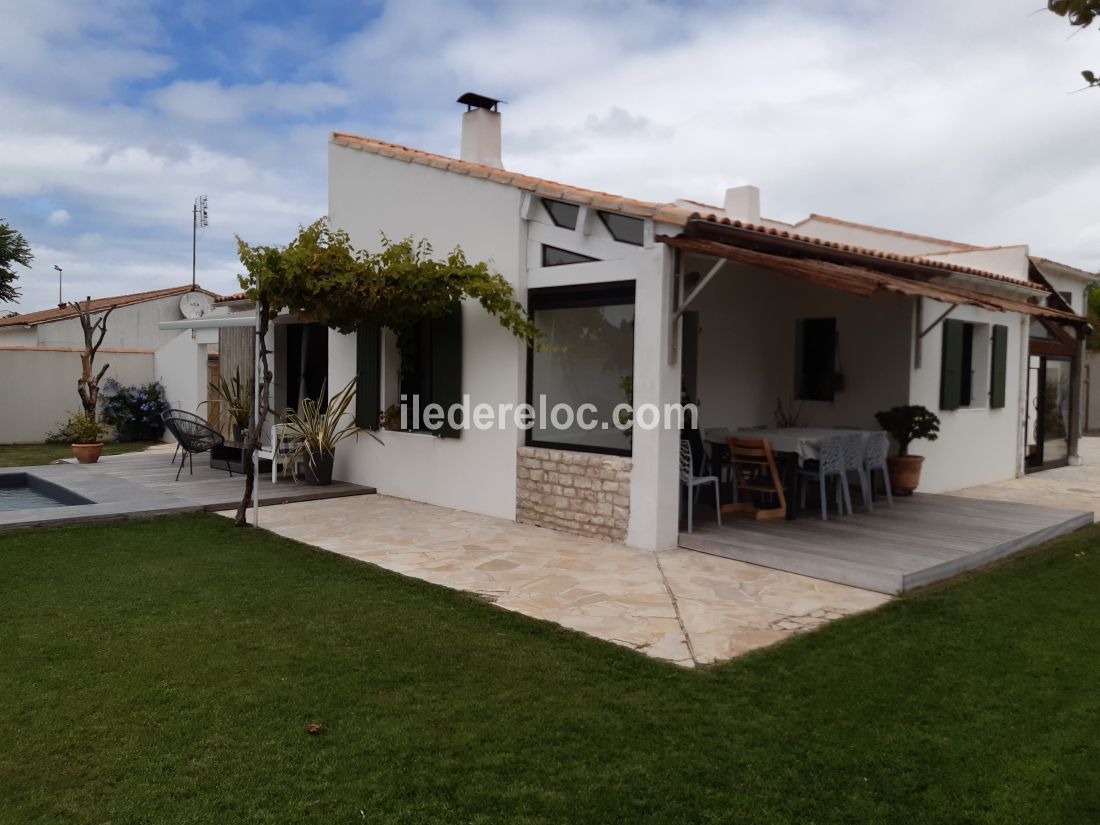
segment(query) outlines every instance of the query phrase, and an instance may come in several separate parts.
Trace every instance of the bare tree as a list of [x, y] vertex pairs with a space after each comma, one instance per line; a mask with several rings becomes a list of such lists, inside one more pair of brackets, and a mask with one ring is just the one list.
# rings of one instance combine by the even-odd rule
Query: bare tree
[[107, 332], [107, 319], [115, 307], [111, 306], [101, 315], [92, 321], [91, 300], [89, 295], [83, 306], [78, 302], [68, 304], [77, 310], [84, 337], [84, 350], [81, 355], [82, 373], [78, 381], [78, 391], [84, 411], [92, 418], [96, 417], [100, 382], [110, 365], [105, 363], [97, 373], [94, 368], [95, 359]]

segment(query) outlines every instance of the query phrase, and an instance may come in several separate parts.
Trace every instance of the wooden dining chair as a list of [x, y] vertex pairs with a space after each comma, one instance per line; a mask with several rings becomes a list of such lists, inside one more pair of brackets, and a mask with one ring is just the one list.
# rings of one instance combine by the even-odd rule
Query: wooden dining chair
[[[787, 504], [785, 493], [770, 444], [767, 439], [748, 439], [729, 437], [727, 441], [730, 465], [733, 471], [734, 502], [723, 507], [723, 512], [746, 514], [758, 520], [786, 518]], [[758, 498], [764, 498], [776, 505], [770, 508], [761, 508], [754, 502]]]

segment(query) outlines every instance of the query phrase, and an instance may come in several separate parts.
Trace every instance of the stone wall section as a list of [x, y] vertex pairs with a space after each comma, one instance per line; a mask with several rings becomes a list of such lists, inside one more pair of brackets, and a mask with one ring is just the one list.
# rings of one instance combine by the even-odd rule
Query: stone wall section
[[517, 472], [517, 521], [583, 536], [618, 542], [625, 541], [629, 520], [631, 459], [625, 457], [522, 446], [518, 451]]

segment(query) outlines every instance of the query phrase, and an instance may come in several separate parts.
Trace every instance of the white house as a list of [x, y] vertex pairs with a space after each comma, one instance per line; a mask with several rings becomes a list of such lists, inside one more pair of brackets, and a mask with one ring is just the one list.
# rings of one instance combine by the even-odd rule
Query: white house
[[[173, 406], [195, 411], [206, 398], [208, 360], [216, 355], [217, 333], [160, 329], [160, 323], [182, 319], [181, 302], [201, 308], [213, 303], [216, 294], [186, 284], [170, 288], [90, 300], [93, 320], [110, 309], [107, 331], [97, 357], [97, 365], [110, 364], [107, 376], [125, 384], [142, 384], [160, 379]], [[0, 319], [0, 372], [8, 389], [0, 398], [0, 442], [38, 442], [80, 405], [76, 389], [84, 338], [77, 310], [68, 304]]]
[[[722, 207], [691, 202], [653, 203], [596, 192], [507, 171], [502, 167], [500, 117], [494, 100], [467, 94], [460, 160], [340, 132], [330, 139], [329, 218], [360, 247], [377, 248], [380, 236], [427, 238], [440, 253], [457, 246], [504, 276], [556, 348], [531, 353], [475, 303], [467, 302], [450, 318], [421, 327], [417, 357], [403, 367], [393, 334], [369, 330], [346, 336], [330, 331], [324, 355], [330, 388], [359, 375], [358, 423], [374, 428], [382, 412], [414, 394], [426, 402], [519, 405], [545, 396], [552, 402], [594, 402], [604, 424], [631, 392], [634, 404], [675, 405], [684, 391], [699, 404], [701, 427], [735, 427], [771, 423], [777, 403], [799, 405], [808, 424], [875, 427], [874, 412], [903, 403], [924, 404], [943, 418], [939, 441], [918, 444], [926, 459], [922, 489], [934, 492], [991, 482], [1074, 459], [1080, 424], [1080, 377], [1085, 321], [1081, 313], [1088, 273], [1031, 256], [1026, 245], [989, 249], [815, 216], [793, 226], [760, 217], [758, 189], [743, 186], [727, 191]], [[367, 437], [343, 444], [337, 454], [336, 477], [375, 486], [381, 493], [618, 540], [646, 549], [677, 545], [679, 430], [634, 428], [629, 437], [614, 427], [528, 430], [509, 424], [493, 429], [383, 432], [384, 446]], [[275, 361], [276, 373], [303, 358], [284, 333]]]

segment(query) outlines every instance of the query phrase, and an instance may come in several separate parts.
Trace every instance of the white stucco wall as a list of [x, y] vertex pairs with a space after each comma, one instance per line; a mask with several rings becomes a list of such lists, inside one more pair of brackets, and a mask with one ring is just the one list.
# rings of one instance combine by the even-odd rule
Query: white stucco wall
[[[103, 347], [135, 349], [157, 349], [176, 337], [177, 330], [161, 330], [158, 323], [183, 319], [179, 307], [180, 295], [116, 308], [110, 315], [107, 322], [107, 332], [103, 342]], [[64, 320], [40, 324], [31, 328], [12, 327], [0, 328], [0, 346], [83, 346], [84, 341], [82, 328], [78, 319], [73, 318]], [[103, 313], [92, 314], [94, 320]]]
[[[65, 420], [69, 413], [82, 409], [76, 383], [81, 373], [80, 352], [41, 348], [12, 350], [0, 348], [0, 372], [7, 390], [0, 394], [0, 443], [20, 443], [39, 442]], [[154, 355], [150, 352], [116, 352], [101, 350], [96, 365], [111, 364], [105, 378], [114, 378], [124, 384], [145, 383], [153, 379]]]
[[1044, 275], [1056, 291], [1062, 293], [1070, 293], [1070, 303], [1074, 311], [1080, 314], [1086, 314], [1086, 290], [1092, 278], [1057, 272], [1047, 266]]
[[1017, 245], [929, 255], [925, 256], [931, 261], [936, 261], [990, 272], [1023, 281], [1029, 281], [1029, 251], [1027, 245]]
[[845, 378], [845, 388], [836, 392], [834, 401], [794, 401], [802, 410], [801, 421], [804, 426], [855, 426], [877, 429], [873, 413], [908, 401], [911, 306], [909, 300], [895, 295], [866, 299], [807, 283], [783, 275], [731, 263], [714, 278], [691, 309], [699, 312], [698, 379], [701, 427], [743, 427], [773, 424], [778, 398], [788, 410], [796, 387], [797, 322], [802, 319], [835, 317], [837, 321], [840, 366]]
[[812, 217], [789, 228], [801, 235], [820, 238], [850, 245], [881, 250], [903, 255], [919, 256], [958, 248], [958, 246], [949, 242], [902, 233], [880, 231], [832, 221], [818, 217]]
[[[444, 254], [459, 244], [471, 261], [483, 260], [512, 283], [521, 300], [525, 300], [525, 239], [519, 215], [520, 192], [510, 187], [331, 145], [329, 159], [329, 215], [335, 225], [348, 231], [355, 246], [377, 249], [381, 231], [396, 240], [409, 235], [430, 240], [437, 254]], [[457, 439], [442, 439], [426, 434], [383, 432], [384, 447], [365, 435], [342, 445], [337, 455], [335, 477], [375, 486], [383, 493], [510, 519], [515, 517], [516, 451], [521, 439], [518, 430], [466, 431]], [[463, 390], [475, 402], [522, 404], [525, 349], [476, 303], [466, 302], [463, 317]], [[355, 338], [329, 333], [329, 384], [334, 387], [343, 386], [355, 372]], [[400, 400], [388, 397], [381, 399], [383, 408]]]
[[[796, 321], [801, 318], [837, 317], [841, 366], [846, 382], [832, 402], [801, 401], [802, 425], [877, 427], [874, 412], [905, 403], [922, 404], [941, 417], [941, 433], [937, 442], [915, 441], [910, 450], [926, 457], [920, 490], [927, 492], [941, 492], [1015, 477], [1020, 472], [1022, 419], [1021, 397], [1024, 360], [1021, 316], [959, 306], [950, 318], [1008, 328], [1005, 407], [941, 411], [939, 407], [943, 327], [937, 327], [922, 340], [922, 367], [912, 366], [913, 299], [890, 295], [864, 299], [766, 272], [733, 265], [718, 275], [699, 300], [699, 367], [700, 422], [703, 427], [772, 425], [777, 396], [787, 406], [795, 385]], [[948, 306], [926, 300], [922, 322], [927, 328]]]
[[205, 417], [209, 413], [204, 404], [208, 396], [208, 353], [217, 346], [217, 329], [212, 329], [175, 331], [172, 339], [156, 351], [154, 359], [154, 375], [164, 385], [168, 402], [173, 408], [188, 411]]
[[[911, 453], [925, 456], [920, 489], [925, 492], [941, 492], [1013, 478], [1021, 472], [1022, 450], [1022, 394], [1026, 363], [1025, 323], [1019, 315], [1000, 313], [960, 306], [953, 311], [949, 318], [975, 323], [1006, 326], [1008, 330], [1005, 399], [1005, 407], [989, 410], [987, 401], [981, 408], [949, 411], [939, 409], [943, 330], [939, 326], [923, 338], [922, 345], [922, 366], [913, 369], [910, 385], [910, 403], [925, 405], [942, 419], [939, 437], [935, 442], [919, 441], [912, 444]], [[927, 327], [949, 307], [945, 304], [924, 300], [923, 323]], [[974, 390], [985, 393], [986, 386]]]

